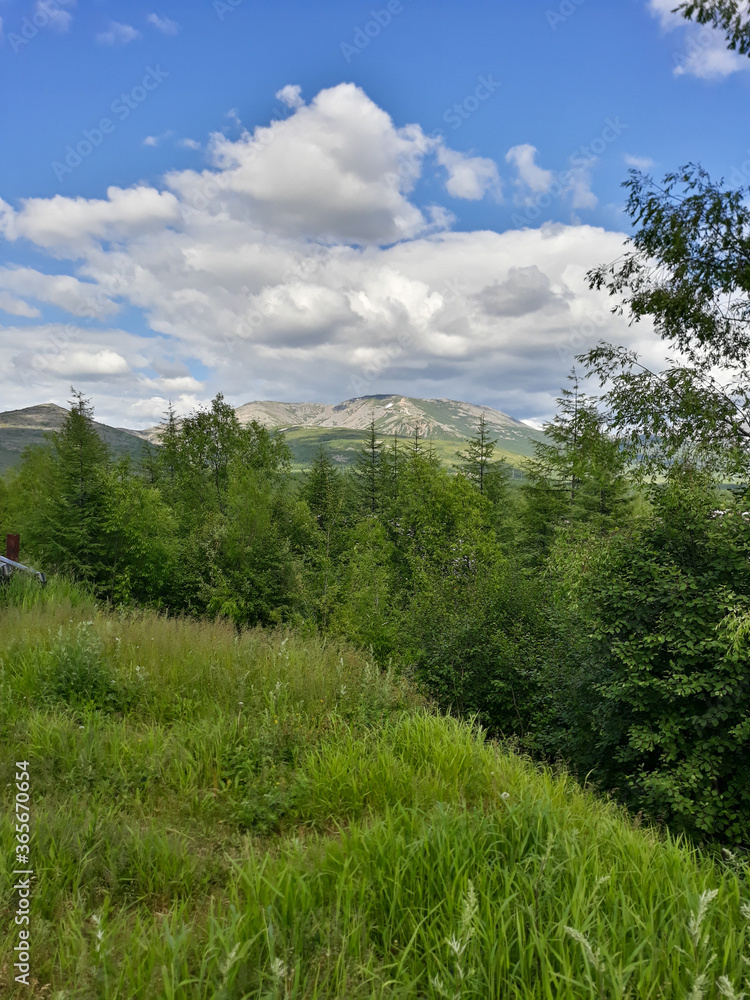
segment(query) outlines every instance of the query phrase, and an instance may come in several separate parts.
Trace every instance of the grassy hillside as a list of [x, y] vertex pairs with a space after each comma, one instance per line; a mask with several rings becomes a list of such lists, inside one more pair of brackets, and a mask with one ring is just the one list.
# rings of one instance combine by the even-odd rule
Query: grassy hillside
[[[0, 591], [0, 795], [0, 992], [4, 997], [113, 998], [483, 998], [666, 998], [738, 996], [750, 954], [750, 898], [745, 875], [646, 829], [564, 777], [541, 771], [458, 721], [433, 715], [405, 680], [378, 671], [360, 654], [318, 639], [251, 631], [241, 636], [221, 624], [166, 620], [149, 613], [111, 615], [54, 581], [44, 592], [18, 579]], [[15, 760], [30, 761], [33, 882], [30, 989], [13, 982], [10, 956], [15, 945], [12, 805]]]
[[[24, 449], [29, 446], [45, 443], [50, 432], [57, 431], [61, 428], [68, 411], [54, 404], [44, 404], [13, 411], [0, 412], [0, 473], [17, 464]], [[98, 423], [94, 423], [98, 433], [107, 444], [116, 458], [130, 456], [134, 461], [139, 459], [144, 453], [146, 445], [144, 441], [126, 431]]]
[[[294, 468], [308, 468], [322, 446], [336, 462], [342, 466], [353, 465], [365, 442], [366, 435], [364, 431], [338, 428], [292, 428], [285, 431], [285, 436], [292, 452]], [[431, 438], [421, 442], [426, 447], [433, 446], [441, 462], [449, 467], [458, 462], [457, 452], [466, 448], [465, 442], [459, 439]], [[532, 439], [526, 439], [517, 443], [511, 443], [510, 447], [518, 450], [510, 450], [499, 442], [495, 449], [494, 458], [506, 458], [510, 466], [519, 469], [523, 467], [524, 459], [533, 455]], [[411, 440], [399, 437], [399, 446], [407, 450], [411, 447]], [[380, 437], [388, 449], [393, 439]]]

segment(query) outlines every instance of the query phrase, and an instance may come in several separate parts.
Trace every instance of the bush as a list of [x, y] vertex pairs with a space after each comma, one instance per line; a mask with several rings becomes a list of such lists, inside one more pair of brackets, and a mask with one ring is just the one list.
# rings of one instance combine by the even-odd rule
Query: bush
[[631, 805], [696, 837], [717, 836], [733, 843], [746, 839], [750, 822], [750, 629], [747, 622], [750, 611], [750, 523], [740, 510], [696, 478], [675, 478], [655, 493], [653, 515], [640, 532], [624, 535], [611, 546], [608, 565], [589, 582], [589, 594], [597, 614], [582, 684], [592, 701], [597, 777], [617, 790]]
[[42, 675], [42, 693], [48, 699], [61, 702], [74, 709], [92, 709], [107, 712], [126, 712], [133, 702], [135, 693], [128, 684], [113, 676], [104, 663], [101, 641], [90, 629], [92, 622], [79, 622], [72, 637], [64, 633], [61, 629], [45, 657], [45, 664]]

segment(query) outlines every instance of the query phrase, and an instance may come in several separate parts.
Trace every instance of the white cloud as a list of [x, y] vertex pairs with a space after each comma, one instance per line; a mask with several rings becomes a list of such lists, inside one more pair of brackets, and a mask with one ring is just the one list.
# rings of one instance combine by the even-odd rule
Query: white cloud
[[447, 170], [448, 178], [445, 184], [447, 192], [455, 198], [471, 200], [479, 200], [487, 193], [493, 193], [499, 200], [501, 192], [501, 184], [496, 165], [492, 159], [477, 157], [469, 157], [441, 145], [436, 152], [437, 162]]
[[293, 85], [289, 84], [277, 91], [275, 97], [290, 108], [296, 109], [302, 106], [304, 102], [301, 96], [301, 87], [298, 85]]
[[704, 28], [699, 36], [688, 45], [686, 53], [674, 70], [675, 76], [692, 75], [702, 79], [719, 79], [740, 71], [750, 69], [750, 60], [745, 56], [741, 56], [727, 49], [724, 38], [712, 31], [711, 38], [703, 33], [713, 30]]
[[[143, 185], [129, 189], [110, 188], [104, 199], [30, 198], [15, 209], [0, 201], [0, 230], [9, 241], [25, 239], [54, 261], [55, 276], [29, 267], [3, 268], [0, 289], [94, 319], [84, 326], [43, 323], [4, 328], [0, 334], [0, 390], [8, 408], [52, 397], [66, 401], [70, 380], [90, 381], [99, 419], [125, 426], [154, 423], [172, 399], [188, 408], [222, 390], [235, 405], [254, 399], [315, 399], [334, 402], [349, 396], [388, 391], [479, 400], [534, 421], [548, 416], [575, 355], [605, 336], [631, 345], [649, 336], [645, 323], [632, 331], [585, 282], [587, 269], [619, 255], [624, 235], [582, 225], [491, 232], [449, 232], [450, 215], [443, 206], [419, 207], [415, 193], [417, 179], [449, 172], [449, 181], [463, 197], [478, 196], [496, 181], [492, 161], [452, 152], [413, 125], [399, 128], [357, 88], [348, 84], [326, 90], [282, 120], [232, 139], [214, 135], [210, 147], [213, 169], [174, 171], [165, 179], [167, 191]], [[141, 312], [149, 337], [100, 326], [118, 305]]]
[[110, 21], [109, 29], [96, 35], [96, 40], [99, 44], [110, 45], [120, 44], [125, 45], [141, 36], [135, 28], [130, 25], [114, 21]]
[[68, 378], [92, 378], [108, 376], [119, 376], [130, 374], [130, 369], [125, 359], [118, 353], [110, 349], [104, 349], [94, 353], [82, 350], [72, 350], [62, 351], [58, 354], [50, 354], [45, 357], [45, 369], [47, 373]]
[[196, 140], [189, 138], [183, 138], [178, 141], [177, 145], [183, 148], [194, 150], [200, 150], [202, 147], [200, 142]]
[[[85, 283], [72, 276], [61, 274], [48, 274], [26, 267], [18, 267], [14, 268], [0, 267], [0, 289], [36, 299], [63, 309], [72, 315], [101, 319], [113, 314], [118, 308], [108, 295], [104, 294], [99, 284]], [[19, 315], [30, 315], [27, 313], [15, 313]]]
[[175, 133], [170, 129], [159, 135], [151, 135], [144, 138], [143, 144], [150, 147], [156, 147], [165, 139], [170, 138]]
[[554, 175], [551, 171], [541, 168], [536, 162], [537, 148], [529, 144], [522, 144], [513, 147], [506, 153], [506, 162], [514, 165], [517, 171], [519, 180], [534, 193], [546, 193], [552, 186]]
[[[429, 229], [429, 222], [407, 196], [420, 172], [422, 160], [435, 146], [417, 125], [396, 129], [390, 117], [353, 84], [343, 84], [320, 92], [310, 104], [300, 106], [289, 118], [246, 132], [234, 141], [221, 134], [213, 135], [210, 150], [213, 163], [221, 172], [221, 197], [215, 199], [215, 210], [234, 210], [240, 203], [259, 225], [289, 236], [306, 236], [367, 244], [410, 238]], [[171, 174], [167, 183], [187, 204], [202, 204], [201, 190], [216, 182], [214, 172]]]
[[674, 13], [673, 12], [677, 4], [677, 0], [648, 0], [647, 7], [653, 16], [660, 20], [661, 25], [665, 30], [670, 31], [685, 23], [682, 16]]
[[160, 229], [179, 217], [178, 203], [174, 195], [168, 192], [161, 192], [149, 187], [142, 186], [125, 190], [111, 186], [107, 192], [107, 200], [72, 198], [57, 195], [52, 198], [34, 198], [23, 201], [21, 211], [6, 217], [6, 233], [11, 240], [23, 236], [42, 247], [63, 252], [68, 248], [82, 248], [93, 240], [132, 236], [156, 227]]
[[639, 170], [646, 170], [654, 166], [654, 160], [648, 157], [640, 157], [626, 154], [624, 158], [627, 165]]
[[[710, 26], [700, 26], [683, 18], [681, 14], [672, 12], [676, 5], [675, 0], [648, 0], [647, 7], [650, 13], [658, 19], [663, 30], [670, 33], [680, 28], [681, 47], [672, 54], [675, 64], [673, 72], [676, 76], [691, 75], [703, 79], [719, 79], [737, 72], [750, 69], [750, 59], [728, 50], [724, 33]], [[749, 0], [740, 0], [737, 12], [746, 18], [750, 10]]]
[[46, 18], [45, 24], [49, 25], [54, 30], [60, 33], [64, 33], [68, 31], [72, 20], [72, 14], [68, 11], [60, 9], [58, 4], [54, 4], [41, 0], [37, 0], [35, 7], [35, 14], [42, 18]]
[[39, 310], [26, 302], [11, 295], [5, 291], [0, 291], [0, 310], [1, 310], [11, 315], [29, 318], [38, 318], [41, 314]]
[[162, 18], [155, 13], [151, 13], [146, 18], [147, 22], [164, 34], [169, 35], [175, 35], [179, 29], [179, 25], [173, 20], [167, 17]]

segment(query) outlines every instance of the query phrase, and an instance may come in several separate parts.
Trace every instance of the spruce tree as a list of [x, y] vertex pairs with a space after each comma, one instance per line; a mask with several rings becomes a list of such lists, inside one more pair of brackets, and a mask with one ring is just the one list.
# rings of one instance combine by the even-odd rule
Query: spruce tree
[[72, 388], [73, 398], [70, 402], [70, 410], [60, 431], [53, 436], [53, 478], [49, 498], [37, 527], [45, 554], [56, 568], [82, 578], [96, 580], [103, 576], [106, 559], [107, 473], [111, 463], [107, 446], [95, 429], [91, 402], [80, 392]]
[[357, 488], [363, 509], [373, 516], [380, 512], [382, 504], [381, 485], [382, 443], [377, 437], [374, 417], [370, 423], [365, 444], [358, 455], [355, 470]]
[[627, 502], [629, 489], [627, 477], [628, 454], [608, 433], [605, 415], [599, 410], [599, 400], [582, 392], [577, 375], [573, 371], [569, 377], [572, 388], [564, 388], [558, 400], [558, 411], [553, 420], [543, 425], [547, 440], [534, 443], [535, 456], [525, 468], [526, 481], [522, 487], [525, 499], [524, 514], [528, 532], [535, 537], [537, 546], [545, 552], [559, 522], [594, 522], [604, 528], [609, 527]]
[[457, 452], [457, 456], [462, 462], [456, 467], [472, 482], [478, 487], [480, 493], [484, 493], [488, 475], [493, 469], [493, 456], [496, 440], [491, 439], [484, 412], [481, 412], [477, 433], [469, 440], [467, 449], [462, 452]]

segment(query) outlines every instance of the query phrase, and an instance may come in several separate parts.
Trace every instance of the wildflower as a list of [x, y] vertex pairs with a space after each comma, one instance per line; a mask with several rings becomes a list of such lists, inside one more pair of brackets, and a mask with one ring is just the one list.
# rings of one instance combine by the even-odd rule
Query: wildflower
[[504, 792], [500, 794], [500, 798], [505, 801], [509, 800], [510, 796], [510, 793], [506, 792]]

